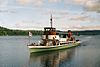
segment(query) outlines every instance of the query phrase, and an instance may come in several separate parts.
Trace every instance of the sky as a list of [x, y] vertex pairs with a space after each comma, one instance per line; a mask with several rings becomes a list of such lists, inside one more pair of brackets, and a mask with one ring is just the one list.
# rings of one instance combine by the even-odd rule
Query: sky
[[100, 30], [100, 0], [0, 0], [0, 26], [1, 26], [12, 29], [30, 30], [43, 30], [44, 27], [50, 26], [50, 17], [52, 13], [53, 19], [53, 27], [55, 27], [59, 30], [69, 30], [67, 29], [74, 30]]

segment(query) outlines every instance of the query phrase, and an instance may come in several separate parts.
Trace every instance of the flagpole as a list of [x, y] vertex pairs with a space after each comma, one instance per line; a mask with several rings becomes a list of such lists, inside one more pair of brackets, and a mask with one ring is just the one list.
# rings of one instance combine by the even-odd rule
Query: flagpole
[[29, 37], [29, 46], [30, 44], [30, 35]]
[[32, 33], [30, 32], [29, 32], [29, 45], [31, 42]]

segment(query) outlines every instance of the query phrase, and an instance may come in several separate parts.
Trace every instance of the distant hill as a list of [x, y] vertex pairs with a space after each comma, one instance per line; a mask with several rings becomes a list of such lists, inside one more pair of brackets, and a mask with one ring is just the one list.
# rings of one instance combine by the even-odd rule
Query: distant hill
[[[0, 36], [9, 36], [22, 35], [20, 36], [24, 35], [22, 36], [28, 36], [28, 33], [29, 31], [32, 32], [33, 35], [42, 35], [43, 33], [43, 31], [39, 30], [16, 30], [10, 29], [3, 27], [0, 26]], [[85, 30], [83, 31], [72, 31], [74, 35], [100, 35], [100, 30]], [[61, 31], [57, 30], [57, 32], [63, 33], [67, 33], [67, 31]]]
[[[74, 35], [100, 35], [100, 30], [83, 30], [81, 31], [72, 31]], [[63, 31], [61, 32], [66, 33], [68, 31]]]
[[100, 35], [100, 30], [86, 30], [82, 31], [74, 31], [72, 32], [76, 35]]
[[11, 30], [4, 27], [1, 27], [0, 25], [0, 30]]
[[10, 29], [3, 27], [0, 26], [0, 36], [8, 36], [21, 35], [25, 36], [26, 34], [28, 37], [28, 33], [29, 31], [32, 32], [33, 35], [39, 35], [43, 34], [43, 31], [39, 30], [41, 31], [35, 30], [16, 30]]

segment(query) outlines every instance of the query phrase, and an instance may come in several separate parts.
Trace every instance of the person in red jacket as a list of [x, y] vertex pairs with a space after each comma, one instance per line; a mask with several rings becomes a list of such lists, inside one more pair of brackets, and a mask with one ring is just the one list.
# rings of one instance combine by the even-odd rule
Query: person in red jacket
[[70, 36], [72, 36], [72, 31], [70, 30], [68, 30], [68, 36], [72, 37]]
[[67, 39], [67, 41], [75, 41], [75, 38], [74, 38], [71, 30], [68, 30]]

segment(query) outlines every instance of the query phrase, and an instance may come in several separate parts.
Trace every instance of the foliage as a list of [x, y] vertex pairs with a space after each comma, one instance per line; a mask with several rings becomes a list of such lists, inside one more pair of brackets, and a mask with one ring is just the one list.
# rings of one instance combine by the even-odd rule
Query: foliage
[[33, 35], [42, 35], [43, 31], [40, 30], [13, 30], [2, 27], [0, 27], [0, 36], [9, 36], [7, 35], [11, 36], [18, 35], [24, 35], [22, 36], [28, 35], [28, 33], [29, 31], [32, 32]]

